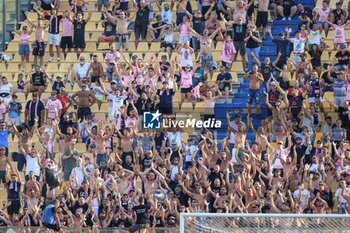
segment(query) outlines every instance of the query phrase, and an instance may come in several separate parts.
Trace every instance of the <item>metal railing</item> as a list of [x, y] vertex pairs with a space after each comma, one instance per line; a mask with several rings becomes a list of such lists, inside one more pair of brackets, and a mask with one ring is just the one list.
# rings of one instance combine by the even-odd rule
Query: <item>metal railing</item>
[[0, 25], [1, 23], [0, 32], [1, 38], [0, 51], [4, 51], [6, 47], [6, 45], [12, 38], [11, 32], [13, 32], [14, 20], [15, 19], [18, 21], [22, 20], [21, 19], [21, 10], [22, 0], [0, 0], [1, 1], [0, 14]]

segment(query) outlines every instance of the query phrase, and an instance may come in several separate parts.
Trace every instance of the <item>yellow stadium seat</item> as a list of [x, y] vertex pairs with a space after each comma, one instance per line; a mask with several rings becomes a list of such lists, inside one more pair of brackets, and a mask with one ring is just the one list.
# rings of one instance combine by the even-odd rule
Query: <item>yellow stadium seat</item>
[[95, 22], [88, 22], [85, 27], [85, 31], [90, 32], [96, 32], [96, 26]]
[[17, 52], [19, 47], [18, 43], [12, 42], [11, 41], [8, 45], [7, 49], [6, 51], [10, 53]]
[[46, 68], [46, 72], [51, 73], [56, 73], [58, 71], [58, 67], [56, 63], [49, 63]]
[[14, 73], [18, 72], [19, 70], [19, 63], [9, 63], [8, 65], [7, 72]]
[[6, 64], [1, 62], [0, 63], [0, 73], [6, 72], [7, 68], [6, 69]]
[[242, 63], [240, 62], [233, 62], [232, 65], [231, 70], [233, 71], [240, 72], [244, 70], [243, 67]]
[[137, 51], [140, 52], [145, 52], [149, 50], [149, 47], [147, 42], [139, 42], [138, 46], [137, 47]]
[[98, 49], [99, 50], [109, 50], [110, 46], [109, 43], [101, 42], [100, 44], [99, 42]]
[[328, 61], [329, 59], [329, 55], [327, 51], [324, 51], [321, 56], [321, 61]]
[[65, 60], [67, 62], [76, 62], [77, 60], [77, 54], [75, 53], [68, 53]]
[[160, 42], [152, 42], [149, 50], [153, 52], [153, 51], [158, 52], [160, 48]]
[[94, 42], [87, 42], [86, 45], [85, 51], [90, 52], [95, 52], [96, 50], [96, 43]]

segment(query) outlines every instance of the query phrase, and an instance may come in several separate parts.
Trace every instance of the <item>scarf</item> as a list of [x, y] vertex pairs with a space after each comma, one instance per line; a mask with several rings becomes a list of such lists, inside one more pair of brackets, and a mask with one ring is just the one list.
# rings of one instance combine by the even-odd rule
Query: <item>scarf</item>
[[[31, 107], [32, 109], [33, 100], [31, 100], [29, 106], [29, 111], [30, 113], [28, 117], [29, 117], [29, 121], [30, 121], [32, 120], [31, 109], [32, 111]], [[39, 100], [37, 100], [35, 104], [35, 106], [34, 119], [37, 115], [38, 117], [38, 106]]]
[[15, 192], [18, 192], [18, 187], [17, 182], [11, 182], [9, 186], [9, 189], [14, 189]]

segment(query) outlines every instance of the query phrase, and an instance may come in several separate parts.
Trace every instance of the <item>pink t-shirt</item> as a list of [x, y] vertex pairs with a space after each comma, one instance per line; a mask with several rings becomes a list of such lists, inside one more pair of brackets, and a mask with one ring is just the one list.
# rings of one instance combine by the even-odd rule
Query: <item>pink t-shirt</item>
[[193, 71], [187, 72], [182, 70], [181, 73], [181, 88], [190, 88], [192, 85], [192, 79]]
[[350, 101], [350, 83], [348, 80], [346, 83], [347, 96], [347, 100]]
[[324, 19], [325, 18], [327, 19], [329, 15], [330, 11], [330, 8], [328, 8], [325, 10], [323, 10], [322, 8], [318, 10], [317, 13], [319, 16], [319, 21], [321, 22], [325, 22]]
[[222, 61], [226, 62], [231, 63], [234, 55], [236, 52], [234, 45], [232, 41], [229, 43], [225, 41], [223, 43], [223, 47], [222, 56], [221, 54]]
[[190, 30], [188, 26], [182, 23], [179, 28], [180, 36], [189, 36], [190, 34]]
[[56, 117], [56, 114], [63, 108], [61, 102], [57, 99], [54, 101], [50, 99], [47, 102], [45, 107], [48, 111], [48, 118], [53, 119], [57, 118]]
[[72, 29], [73, 25], [71, 21], [68, 19], [64, 18], [61, 20], [62, 26], [62, 37], [72, 37], [73, 34]]
[[105, 60], [108, 60], [109, 63], [115, 63], [120, 57], [120, 53], [116, 51], [117, 52], [112, 53], [114, 52], [108, 52], [105, 56]]
[[143, 85], [145, 79], [144, 79], [143, 75], [138, 75], [136, 78], [136, 84], [139, 86]]
[[4, 120], [4, 114], [6, 113], [6, 109], [2, 104], [0, 107], [0, 120]]
[[29, 41], [30, 37], [28, 33], [22, 33], [20, 37], [20, 44], [23, 45], [28, 45], [29, 43]]
[[281, 161], [282, 158], [285, 161], [287, 157], [288, 153], [288, 149], [283, 149], [281, 150], [277, 148], [275, 149], [274, 150], [274, 156], [278, 157], [275, 161], [274, 165], [273, 163], [273, 168], [276, 169], [283, 169], [283, 165]]
[[135, 125], [136, 125], [137, 121], [137, 118], [126, 117], [128, 118], [126, 119], [125, 120], [125, 126], [131, 128]]
[[340, 26], [334, 24], [334, 26], [333, 26], [335, 31], [334, 42], [335, 43], [343, 43], [347, 42], [345, 40], [345, 24]]

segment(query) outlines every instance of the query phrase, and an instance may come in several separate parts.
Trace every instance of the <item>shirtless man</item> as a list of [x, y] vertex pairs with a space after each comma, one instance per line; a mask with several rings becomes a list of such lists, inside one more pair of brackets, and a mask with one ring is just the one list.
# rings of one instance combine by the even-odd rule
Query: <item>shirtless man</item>
[[89, 137], [95, 141], [96, 147], [95, 151], [97, 155], [96, 156], [96, 162], [98, 166], [99, 166], [102, 161], [107, 163], [108, 160], [107, 157], [106, 145], [108, 140], [111, 138], [114, 133], [114, 128], [117, 128], [116, 127], [115, 125], [113, 129], [110, 130], [109, 134], [105, 135], [104, 136], [104, 131], [102, 128], [98, 130], [98, 131], [97, 135], [92, 134], [88, 128], [86, 123], [85, 125], [84, 123], [84, 127]]
[[[98, 57], [97, 55], [93, 55], [93, 61], [90, 65], [87, 71], [87, 75], [89, 78], [89, 84], [94, 83], [100, 78], [98, 77], [104, 77], [104, 72], [103, 68], [102, 63], [98, 61]], [[92, 72], [89, 76], [90, 69]]]
[[[260, 0], [259, 2], [257, 15], [256, 24], [257, 27], [262, 35], [262, 38], [265, 39], [266, 37], [266, 28], [268, 20], [268, 11], [269, 1], [271, 0]], [[262, 31], [261, 29], [262, 27]]]
[[195, 36], [195, 37], [199, 39], [200, 43], [200, 52], [198, 58], [200, 59], [202, 67], [205, 69], [207, 68], [211, 73], [212, 74], [217, 65], [216, 64], [212, 57], [212, 44], [213, 40], [221, 28], [222, 27], [218, 27], [209, 37], [209, 31], [208, 29], [204, 29], [203, 34], [203, 36], [199, 34], [192, 28], [190, 28], [190, 29]]
[[106, 12], [106, 16], [107, 16], [109, 20], [114, 21], [117, 26], [116, 33], [115, 42], [116, 40], [116, 50], [119, 51], [122, 45], [125, 51], [128, 51], [129, 43], [128, 30], [129, 20], [126, 16], [125, 12], [121, 11], [118, 17], [113, 17], [110, 13]]
[[156, 170], [153, 166], [153, 162], [152, 161], [151, 165], [152, 166], [144, 171], [145, 172], [139, 173], [143, 182], [144, 187], [145, 191], [144, 193], [150, 195], [151, 195], [156, 191], [157, 191], [160, 186], [160, 181], [163, 177], [163, 175]]
[[45, 50], [45, 46], [44, 37], [45, 29], [48, 28], [53, 18], [51, 16], [50, 23], [44, 25], [42, 20], [40, 19], [39, 18], [36, 26], [33, 22], [32, 24], [32, 22], [28, 16], [28, 12], [25, 12], [28, 22], [31, 26], [33, 28], [35, 28], [35, 47], [33, 48], [34, 62], [34, 66], [37, 65], [37, 60], [39, 56], [40, 62], [40, 67], [43, 68], [43, 59]]
[[232, 2], [228, 2], [225, 0], [221, 1], [228, 7], [234, 10], [233, 17], [233, 21], [236, 22], [238, 21], [238, 18], [242, 18], [243, 19], [243, 23], [246, 23], [246, 19], [247, 11], [254, 2], [255, 1], [250, 0], [248, 4], [246, 6], [244, 0], [239, 0], [235, 2], [233, 0]]
[[116, 180], [117, 187], [119, 191], [123, 192], [123, 194], [128, 193], [127, 191], [129, 186], [130, 186], [130, 182], [131, 182], [134, 176], [134, 172], [131, 171], [127, 169], [124, 169], [122, 166], [118, 165], [118, 171], [117, 173], [119, 178], [117, 179]]
[[253, 100], [255, 100], [256, 108], [257, 108], [257, 112], [258, 118], [260, 115], [260, 92], [259, 94], [260, 89], [260, 85], [264, 80], [262, 75], [259, 71], [258, 73], [258, 66], [256, 65], [253, 66], [253, 71], [247, 73], [242, 77], [245, 78], [250, 78], [249, 92], [248, 99], [248, 115], [252, 114], [251, 113], [252, 106]]
[[[96, 99], [96, 98], [93, 92], [88, 90], [87, 91], [87, 87], [85, 83], [82, 83], [81, 86], [81, 90], [73, 94], [71, 98], [74, 103], [78, 105], [79, 109], [78, 110], [78, 118], [83, 121], [87, 116], [91, 115], [91, 111], [90, 107], [95, 103]], [[78, 97], [78, 100], [75, 98]]]
[[34, 119], [35, 123], [32, 129], [29, 132], [29, 128], [25, 127], [22, 128], [22, 132], [20, 133], [17, 128], [13, 121], [12, 123], [13, 131], [18, 138], [19, 140], [19, 148], [18, 153], [19, 151], [18, 158], [17, 167], [18, 171], [22, 171], [24, 165], [26, 161], [24, 154], [25, 156], [30, 149], [30, 146], [32, 146], [32, 140], [34, 133], [37, 129], [38, 122], [39, 118], [37, 117]]
[[6, 177], [7, 167], [9, 165], [12, 172], [13, 170], [13, 166], [12, 168], [11, 162], [9, 157], [5, 155], [5, 149], [6, 148], [2, 147], [0, 149], [0, 182], [4, 183], [5, 185], [6, 181]]
[[[204, 121], [210, 120], [211, 119], [215, 119], [215, 106], [216, 100], [220, 98], [222, 95], [216, 83], [216, 86], [215, 91], [217, 91], [218, 95], [214, 96], [213, 97], [213, 93], [209, 88], [206, 95], [207, 96], [200, 96], [200, 99], [204, 101], [205, 110], [204, 117]], [[214, 126], [214, 138], [216, 141], [217, 137], [217, 131]]]

